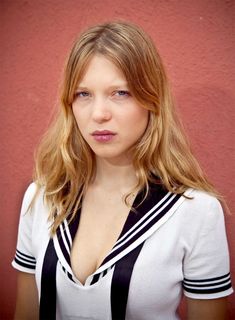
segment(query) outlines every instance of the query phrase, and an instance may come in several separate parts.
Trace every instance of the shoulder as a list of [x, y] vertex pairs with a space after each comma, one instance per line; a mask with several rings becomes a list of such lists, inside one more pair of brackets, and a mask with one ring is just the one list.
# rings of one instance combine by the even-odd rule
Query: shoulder
[[38, 188], [35, 182], [31, 182], [33, 183], [30, 183], [26, 189], [25, 193], [24, 194], [24, 200], [28, 202], [30, 202], [32, 200], [38, 189]]
[[224, 215], [222, 206], [219, 200], [215, 197], [206, 192], [193, 189], [188, 189], [185, 193], [186, 198], [184, 200], [181, 206], [181, 216], [185, 223], [184, 223], [191, 231], [194, 229], [201, 232], [208, 232], [214, 229], [218, 224], [222, 226], [224, 225]]
[[186, 198], [184, 202], [184, 205], [188, 208], [189, 208], [194, 212], [198, 212], [198, 214], [202, 213], [204, 214], [207, 212], [208, 215], [212, 215], [221, 214], [223, 210], [220, 202], [217, 198], [206, 192], [198, 190], [192, 189], [190, 189], [186, 191], [184, 195]]
[[40, 187], [34, 182], [33, 182], [28, 185], [28, 186], [24, 194], [22, 203], [21, 212], [21, 216], [26, 216], [30, 217], [27, 219], [32, 219], [39, 212], [44, 213], [42, 212], [46, 211], [48, 212], [44, 199], [44, 188]]
[[24, 194], [23, 201], [29, 204], [32, 202], [35, 197], [38, 198], [43, 198], [44, 190], [44, 188], [40, 187], [34, 182], [33, 182], [29, 184]]
[[201, 203], [209, 205], [214, 204], [218, 204], [220, 203], [218, 199], [216, 197], [205, 191], [190, 188], [186, 190], [184, 194], [185, 196], [193, 199], [195, 203]]
[[48, 209], [43, 200], [43, 193], [45, 192], [34, 183], [31, 183], [27, 188], [24, 194], [19, 221], [18, 229], [17, 252], [15, 258], [13, 262], [13, 266], [17, 269], [24, 272], [35, 273], [36, 259], [37, 257], [43, 242], [47, 243], [49, 236], [50, 225], [48, 221]]
[[44, 200], [44, 189], [38, 187], [35, 183], [31, 183], [27, 188], [24, 195], [20, 214], [19, 225], [19, 232], [21, 239], [26, 238], [32, 240], [33, 235], [40, 234], [39, 230], [48, 230], [48, 226], [49, 210]]

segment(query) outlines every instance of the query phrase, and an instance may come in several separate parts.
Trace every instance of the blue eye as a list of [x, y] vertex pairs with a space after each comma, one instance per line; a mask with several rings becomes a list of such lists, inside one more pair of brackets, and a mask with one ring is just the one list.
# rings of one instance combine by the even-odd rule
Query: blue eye
[[80, 98], [87, 97], [89, 96], [89, 93], [84, 91], [80, 91], [82, 92], [78, 92], [74, 95], [76, 95], [76, 97], [82, 97]]
[[115, 93], [119, 96], [129, 96], [130, 94], [128, 91], [124, 90], [119, 90]]

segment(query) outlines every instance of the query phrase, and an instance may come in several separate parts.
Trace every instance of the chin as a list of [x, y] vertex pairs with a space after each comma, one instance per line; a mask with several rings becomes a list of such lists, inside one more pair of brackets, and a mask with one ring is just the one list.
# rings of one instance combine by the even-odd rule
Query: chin
[[117, 157], [121, 155], [122, 153], [120, 152], [116, 152], [118, 151], [114, 149], [116, 148], [110, 148], [110, 146], [105, 146], [107, 147], [100, 146], [102, 147], [93, 147], [92, 150], [94, 152], [95, 156], [102, 158], [108, 158]]

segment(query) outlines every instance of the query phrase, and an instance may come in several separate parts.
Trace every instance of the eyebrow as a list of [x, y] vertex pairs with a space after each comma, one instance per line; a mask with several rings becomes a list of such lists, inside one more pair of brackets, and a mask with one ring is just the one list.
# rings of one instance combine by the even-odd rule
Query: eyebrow
[[[123, 83], [119, 83], [113, 84], [109, 86], [108, 85], [108, 89], [114, 90], [114, 89], [126, 87], [126, 88], [130, 88], [129, 87], [127, 82], [121, 82]], [[87, 89], [85, 90], [89, 89], [89, 87], [84, 85], [82, 82], [80, 85], [78, 85], [76, 89], [78, 90], [78, 89], [82, 90]]]

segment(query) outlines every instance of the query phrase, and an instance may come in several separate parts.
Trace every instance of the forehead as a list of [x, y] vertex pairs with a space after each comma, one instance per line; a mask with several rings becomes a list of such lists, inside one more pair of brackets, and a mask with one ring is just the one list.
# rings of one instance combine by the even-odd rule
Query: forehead
[[104, 56], [99, 54], [100, 55], [94, 55], [90, 60], [87, 65], [85, 69], [82, 77], [78, 84], [80, 86], [86, 86], [91, 85], [120, 83], [121, 84], [127, 84], [127, 81], [125, 76], [121, 69], [117, 67], [117, 65], [110, 59]]

